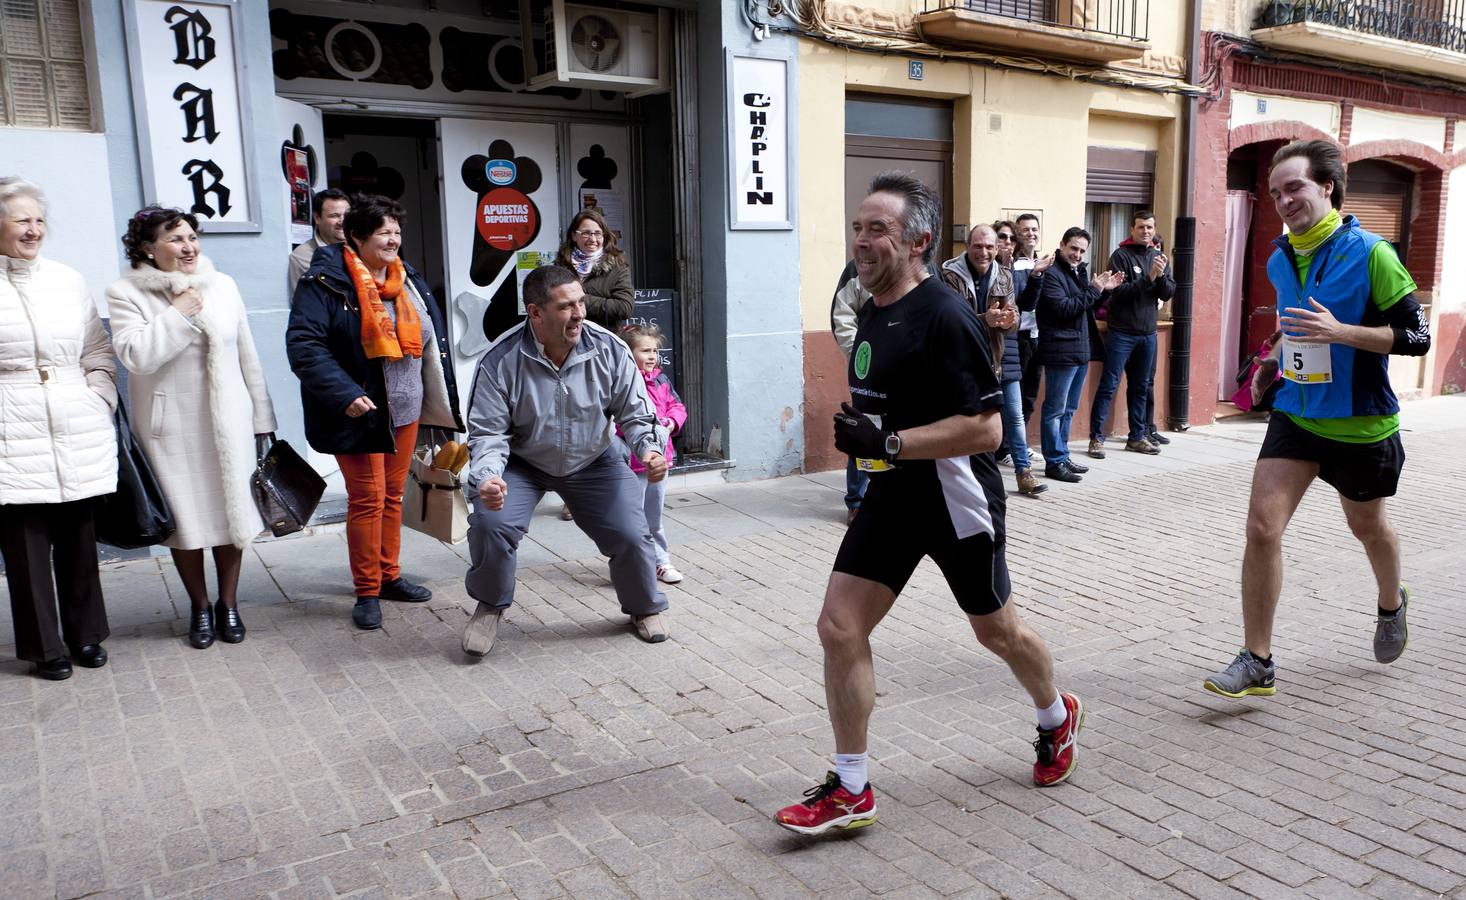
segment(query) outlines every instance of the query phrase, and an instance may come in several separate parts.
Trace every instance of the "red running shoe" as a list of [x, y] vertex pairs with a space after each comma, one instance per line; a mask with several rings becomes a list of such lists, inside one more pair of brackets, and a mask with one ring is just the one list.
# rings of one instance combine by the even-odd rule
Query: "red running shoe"
[[806, 835], [819, 835], [834, 829], [851, 829], [872, 825], [877, 818], [873, 791], [868, 783], [860, 794], [852, 794], [843, 787], [837, 774], [830, 770], [824, 782], [805, 792], [806, 800], [780, 810], [774, 817], [777, 824], [789, 830]]
[[1084, 723], [1084, 710], [1082, 702], [1075, 694], [1064, 692], [1061, 696], [1068, 714], [1064, 723], [1057, 728], [1050, 730], [1038, 729], [1038, 739], [1033, 744], [1038, 757], [1034, 767], [1034, 783], [1040, 786], [1051, 786], [1062, 782], [1068, 778], [1076, 766], [1077, 756], [1077, 736]]

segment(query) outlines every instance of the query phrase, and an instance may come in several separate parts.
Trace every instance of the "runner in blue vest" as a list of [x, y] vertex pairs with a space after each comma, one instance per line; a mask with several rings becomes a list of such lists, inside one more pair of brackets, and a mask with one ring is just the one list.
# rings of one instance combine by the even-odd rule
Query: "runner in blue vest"
[[1284, 336], [1253, 380], [1254, 401], [1275, 381], [1280, 365], [1284, 376], [1254, 472], [1242, 574], [1242, 601], [1246, 644], [1229, 666], [1203, 683], [1207, 690], [1232, 698], [1275, 694], [1275, 669], [1271, 653], [1273, 622], [1282, 582], [1281, 537], [1312, 480], [1319, 477], [1338, 491], [1348, 525], [1364, 546], [1378, 585], [1378, 616], [1372, 649], [1379, 663], [1392, 663], [1405, 651], [1409, 592], [1401, 581], [1399, 542], [1386, 517], [1384, 498], [1394, 495], [1405, 456], [1399, 435], [1399, 407], [1388, 378], [1388, 355], [1424, 355], [1430, 348], [1429, 326], [1414, 296], [1416, 285], [1389, 242], [1361, 228], [1354, 216], [1340, 216], [1347, 174], [1339, 147], [1327, 140], [1290, 142], [1273, 157], [1268, 190], [1288, 229], [1268, 261], [1267, 272], [1276, 293]]

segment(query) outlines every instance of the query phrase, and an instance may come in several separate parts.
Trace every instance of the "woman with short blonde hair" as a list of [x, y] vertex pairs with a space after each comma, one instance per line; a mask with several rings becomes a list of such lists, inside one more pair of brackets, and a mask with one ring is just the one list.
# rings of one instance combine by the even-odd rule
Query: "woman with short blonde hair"
[[116, 491], [117, 457], [112, 411], [117, 401], [113, 351], [82, 275], [40, 254], [47, 232], [45, 196], [37, 186], [17, 176], [0, 176], [0, 408], [5, 412], [0, 437], [0, 551], [4, 557], [13, 616], [17, 657], [33, 663], [33, 672], [48, 680], [71, 678], [73, 662], [92, 669], [106, 664], [108, 652], [101, 646], [109, 631], [98, 571], [93, 499]]

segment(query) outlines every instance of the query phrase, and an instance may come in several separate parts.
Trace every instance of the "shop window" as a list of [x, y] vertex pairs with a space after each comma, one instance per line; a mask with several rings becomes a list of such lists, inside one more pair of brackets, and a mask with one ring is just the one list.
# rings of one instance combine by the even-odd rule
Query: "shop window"
[[1133, 204], [1088, 202], [1086, 206], [1084, 227], [1092, 235], [1087, 259], [1092, 274], [1106, 270], [1110, 254], [1128, 237], [1133, 213], [1142, 207]]
[[88, 130], [94, 125], [79, 0], [0, 0], [0, 126]]

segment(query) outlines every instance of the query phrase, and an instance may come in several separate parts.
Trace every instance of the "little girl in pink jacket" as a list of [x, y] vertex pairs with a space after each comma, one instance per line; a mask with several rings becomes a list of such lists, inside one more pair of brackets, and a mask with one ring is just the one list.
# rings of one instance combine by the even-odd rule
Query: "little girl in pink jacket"
[[[670, 380], [659, 367], [659, 352], [662, 346], [662, 333], [655, 324], [640, 323], [627, 326], [622, 332], [646, 384], [647, 392], [654, 406], [659, 424], [668, 432], [665, 457], [670, 466], [675, 460], [675, 450], [670, 438], [684, 426], [687, 415], [686, 409]], [[647, 482], [645, 467], [633, 456], [629, 462], [644, 486], [644, 506], [647, 523], [656, 547], [657, 577], [662, 583], [673, 584], [683, 581], [684, 575], [671, 564], [666, 536], [662, 522], [662, 516], [667, 480], [651, 484]]]

